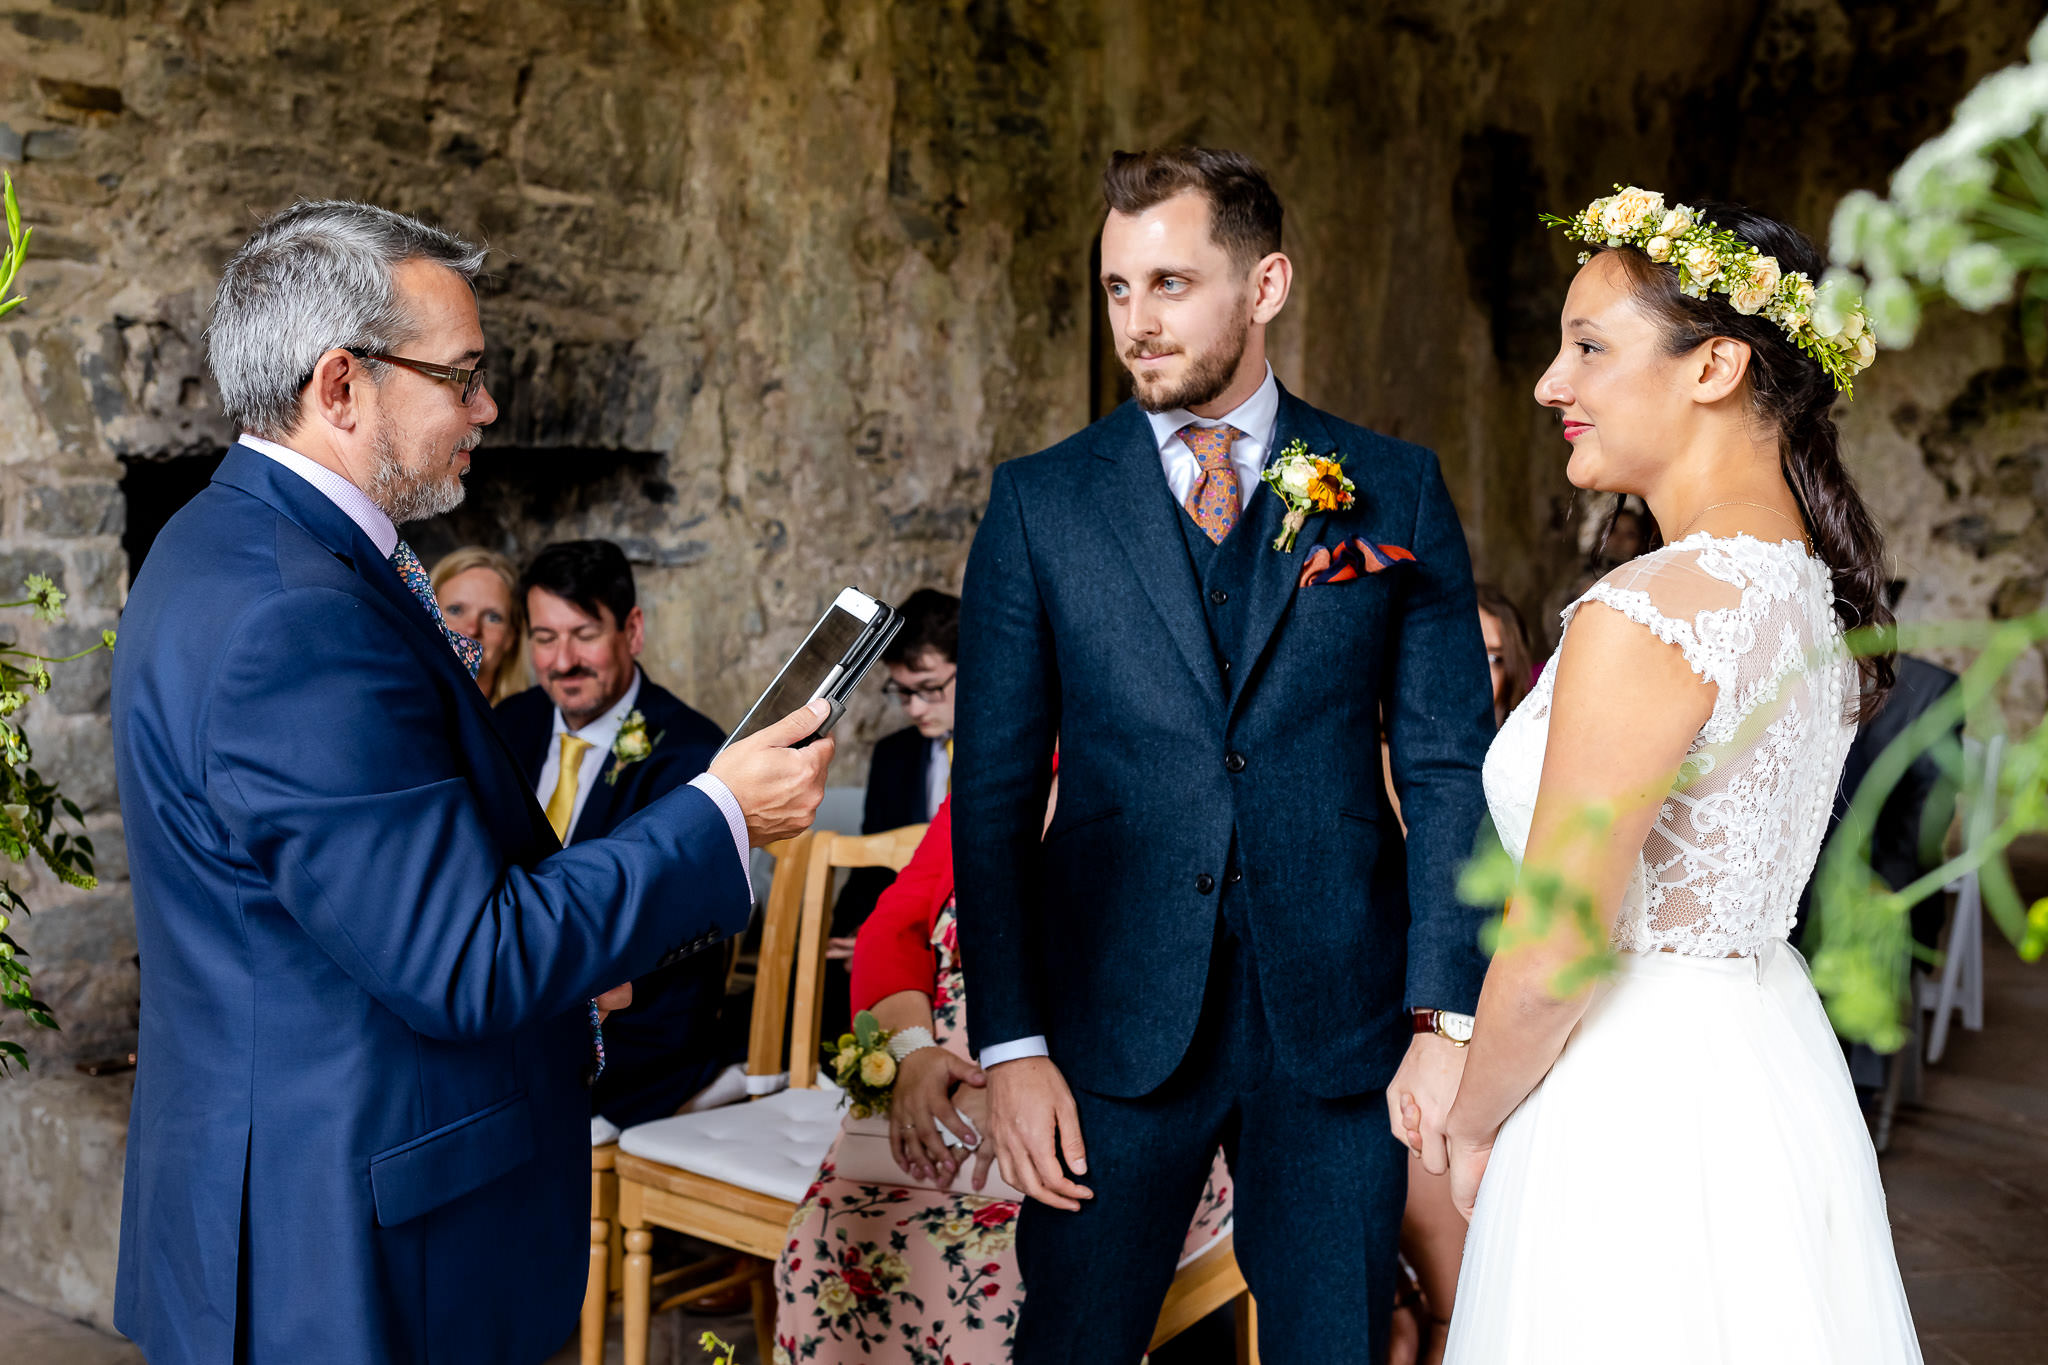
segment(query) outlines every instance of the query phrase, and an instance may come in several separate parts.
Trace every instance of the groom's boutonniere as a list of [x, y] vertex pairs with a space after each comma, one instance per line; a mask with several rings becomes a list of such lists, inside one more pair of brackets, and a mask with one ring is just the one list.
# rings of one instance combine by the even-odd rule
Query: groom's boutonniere
[[607, 781], [615, 786], [624, 767], [645, 760], [663, 736], [659, 733], [651, 738], [647, 734], [645, 717], [637, 709], [630, 712], [623, 720], [611, 749], [614, 762], [607, 776]]
[[1287, 508], [1281, 533], [1272, 544], [1274, 549], [1286, 553], [1293, 549], [1297, 535], [1310, 515], [1348, 509], [1355, 503], [1355, 486], [1343, 472], [1341, 455], [1313, 456], [1303, 441], [1295, 438], [1264, 471], [1261, 480], [1271, 486]]

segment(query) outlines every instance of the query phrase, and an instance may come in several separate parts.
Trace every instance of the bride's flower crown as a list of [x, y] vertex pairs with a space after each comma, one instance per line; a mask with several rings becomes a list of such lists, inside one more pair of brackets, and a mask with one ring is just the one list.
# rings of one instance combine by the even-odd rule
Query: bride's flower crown
[[[1727, 294], [1734, 309], [1748, 316], [1760, 313], [1779, 325], [1797, 347], [1816, 361], [1843, 395], [1852, 395], [1852, 379], [1873, 361], [1876, 347], [1859, 299], [1841, 297], [1827, 284], [1818, 288], [1804, 272], [1783, 272], [1777, 260], [1682, 204], [1667, 209], [1662, 194], [1633, 186], [1616, 186], [1615, 194], [1597, 199], [1575, 216], [1540, 215], [1544, 224], [1561, 227], [1576, 240], [1612, 247], [1633, 246], [1654, 261], [1675, 267], [1682, 293], [1701, 299], [1710, 290]], [[1582, 251], [1578, 258], [1583, 265], [1591, 255]]]

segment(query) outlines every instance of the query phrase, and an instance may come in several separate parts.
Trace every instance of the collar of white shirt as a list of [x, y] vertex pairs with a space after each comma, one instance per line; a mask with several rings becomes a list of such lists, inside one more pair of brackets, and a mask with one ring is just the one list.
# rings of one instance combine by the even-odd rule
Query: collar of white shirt
[[1183, 408], [1146, 414], [1159, 448], [1163, 468], [1176, 502], [1184, 503], [1200, 471], [1200, 463], [1180, 437], [1181, 430], [1191, 424], [1205, 426], [1230, 425], [1243, 434], [1232, 444], [1231, 459], [1239, 474], [1242, 504], [1247, 504], [1258, 489], [1277, 423], [1279, 400], [1278, 385], [1269, 363], [1261, 386], [1243, 403], [1220, 418], [1202, 418]]
[[303, 478], [328, 499], [365, 533], [387, 559], [394, 553], [399, 541], [398, 531], [388, 516], [357, 486], [345, 477], [282, 445], [245, 432], [238, 437], [239, 443], [260, 453]]
[[610, 751], [625, 718], [634, 709], [641, 687], [642, 675], [636, 666], [633, 679], [625, 693], [614, 705], [581, 729], [569, 730], [558, 706], [554, 711], [552, 733], [557, 736], [566, 733], [592, 744], [592, 753], [606, 753]]

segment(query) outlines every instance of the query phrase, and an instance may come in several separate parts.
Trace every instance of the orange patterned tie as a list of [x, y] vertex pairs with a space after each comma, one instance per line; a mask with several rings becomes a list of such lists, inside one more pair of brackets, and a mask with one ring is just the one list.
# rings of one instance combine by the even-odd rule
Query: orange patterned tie
[[1180, 437], [1200, 463], [1201, 469], [1187, 496], [1185, 508], [1201, 530], [1215, 543], [1220, 544], [1230, 533], [1239, 515], [1242, 501], [1238, 472], [1230, 457], [1233, 444], [1243, 433], [1228, 425], [1207, 427], [1192, 423], [1179, 432]]

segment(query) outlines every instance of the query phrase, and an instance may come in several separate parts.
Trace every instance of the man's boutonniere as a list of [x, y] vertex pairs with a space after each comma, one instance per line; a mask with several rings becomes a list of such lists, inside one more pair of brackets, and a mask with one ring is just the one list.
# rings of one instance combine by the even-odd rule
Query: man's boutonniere
[[1287, 508], [1281, 533], [1272, 544], [1274, 549], [1287, 553], [1294, 548], [1296, 538], [1309, 515], [1349, 509], [1355, 502], [1355, 486], [1342, 470], [1342, 456], [1312, 456], [1302, 439], [1294, 439], [1264, 471], [1261, 480], [1271, 486]]
[[614, 762], [607, 775], [607, 781], [615, 786], [624, 767], [647, 759], [663, 736], [658, 734], [650, 738], [647, 733], [645, 717], [637, 709], [630, 712], [623, 720], [611, 749]]

